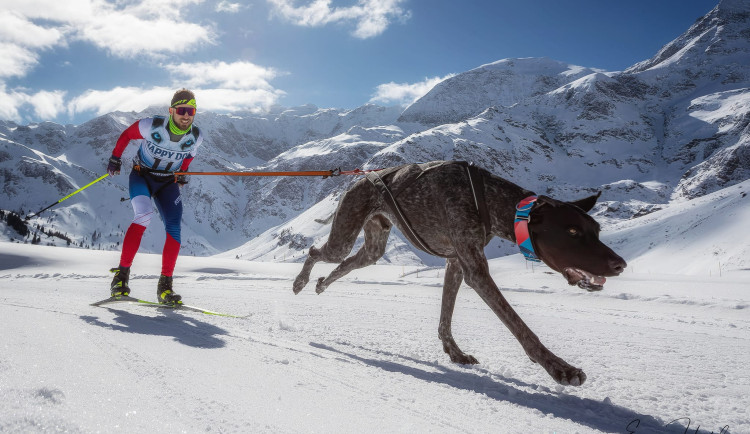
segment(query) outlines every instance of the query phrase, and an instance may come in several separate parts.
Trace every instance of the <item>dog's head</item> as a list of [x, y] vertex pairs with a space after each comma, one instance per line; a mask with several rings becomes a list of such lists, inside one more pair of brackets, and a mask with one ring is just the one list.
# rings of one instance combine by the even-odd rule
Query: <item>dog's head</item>
[[564, 202], [544, 196], [539, 196], [531, 214], [528, 228], [534, 247], [539, 258], [551, 268], [564, 276], [570, 285], [576, 285], [589, 291], [600, 291], [608, 276], [617, 276], [623, 272], [627, 264], [623, 259], [599, 240], [600, 225], [586, 213], [593, 208], [599, 196], [599, 194], [574, 202]]

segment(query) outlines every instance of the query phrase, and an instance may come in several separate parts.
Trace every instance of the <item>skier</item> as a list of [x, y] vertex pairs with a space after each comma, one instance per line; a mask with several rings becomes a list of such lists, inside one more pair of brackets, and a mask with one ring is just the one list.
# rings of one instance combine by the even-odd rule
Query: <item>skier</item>
[[164, 223], [166, 231], [166, 239], [162, 255], [162, 270], [157, 286], [157, 296], [160, 303], [169, 304], [181, 304], [181, 296], [173, 292], [172, 277], [180, 247], [181, 220], [183, 209], [179, 187], [187, 183], [186, 175], [175, 176], [174, 171], [186, 172], [203, 138], [199, 129], [193, 123], [197, 108], [195, 97], [192, 91], [183, 88], [175, 93], [171, 101], [168, 119], [163, 116], [141, 119], [130, 126], [121, 134], [108, 161], [107, 172], [112, 176], [119, 173], [122, 165], [121, 156], [131, 140], [140, 145], [129, 178], [130, 199], [134, 212], [134, 218], [124, 237], [119, 266], [110, 270], [114, 275], [111, 286], [112, 297], [129, 295], [130, 291], [128, 284], [131, 265], [140, 245], [142, 237], [154, 214], [153, 199]]

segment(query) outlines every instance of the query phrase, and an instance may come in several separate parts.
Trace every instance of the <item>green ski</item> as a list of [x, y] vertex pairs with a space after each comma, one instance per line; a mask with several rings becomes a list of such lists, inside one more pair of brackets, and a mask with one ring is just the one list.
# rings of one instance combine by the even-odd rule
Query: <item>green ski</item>
[[138, 304], [151, 307], [169, 309], [188, 311], [196, 312], [209, 315], [237, 318], [245, 318], [248, 316], [240, 316], [217, 312], [208, 310], [198, 307], [181, 304], [164, 304], [140, 299], [128, 296], [114, 296], [91, 304], [91, 306], [103, 307], [114, 304], [121, 303], [129, 303]]

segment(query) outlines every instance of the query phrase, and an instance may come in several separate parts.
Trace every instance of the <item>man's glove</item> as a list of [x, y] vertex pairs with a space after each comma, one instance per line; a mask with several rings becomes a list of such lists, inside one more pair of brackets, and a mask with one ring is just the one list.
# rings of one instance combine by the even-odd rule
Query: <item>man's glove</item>
[[113, 176], [120, 173], [122, 163], [121, 158], [113, 156], [110, 157], [108, 161], [107, 172], [110, 176]]
[[175, 182], [179, 184], [180, 186], [184, 185], [188, 183], [188, 180], [187, 175], [177, 175], [175, 178]]

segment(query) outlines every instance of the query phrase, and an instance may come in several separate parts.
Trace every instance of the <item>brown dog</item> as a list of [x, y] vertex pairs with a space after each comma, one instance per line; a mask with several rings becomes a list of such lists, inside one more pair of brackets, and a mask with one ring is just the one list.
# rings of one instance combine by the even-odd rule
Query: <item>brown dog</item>
[[[510, 182], [462, 162], [434, 162], [417, 165], [408, 165], [377, 172], [357, 182], [341, 199], [334, 217], [328, 241], [319, 248], [312, 247], [301, 271], [295, 280], [293, 288], [295, 294], [300, 292], [307, 283], [314, 264], [319, 261], [340, 264], [328, 277], [319, 279], [315, 292], [321, 293], [333, 282], [353, 270], [373, 264], [384, 254], [387, 239], [393, 223], [418, 248], [447, 259], [443, 291], [439, 336], [452, 361], [463, 364], [478, 363], [474, 357], [461, 351], [452, 336], [451, 322], [458, 290], [463, 280], [478, 293], [517, 339], [531, 360], [540, 364], [559, 384], [580, 385], [587, 379], [583, 371], [570, 365], [547, 349], [510, 306], [491, 277], [483, 248], [495, 235], [516, 242], [514, 223], [517, 205], [530, 197], [536, 198], [527, 220], [528, 235], [536, 255], [552, 269], [562, 274], [569, 282], [591, 291], [602, 289], [605, 277], [619, 275], [626, 266], [625, 261], [599, 240], [600, 226], [587, 213], [596, 203], [598, 194], [575, 202], [564, 202], [543, 196], [535, 197], [533, 193]], [[347, 258], [360, 232], [364, 228], [365, 243], [355, 255]]]

